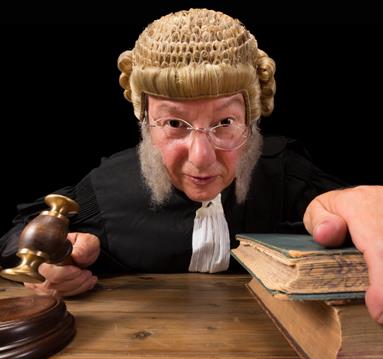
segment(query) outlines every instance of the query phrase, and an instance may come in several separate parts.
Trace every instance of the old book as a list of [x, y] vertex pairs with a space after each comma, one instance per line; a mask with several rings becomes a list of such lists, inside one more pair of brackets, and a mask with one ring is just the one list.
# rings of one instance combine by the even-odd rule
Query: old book
[[266, 312], [291, 345], [302, 358], [319, 359], [347, 358], [370, 359], [383, 358], [383, 327], [371, 319], [365, 306], [363, 300], [313, 301], [281, 300], [271, 294], [256, 278], [252, 278], [248, 286], [260, 305]]
[[368, 276], [367, 267], [362, 254], [353, 246], [329, 249], [323, 247], [313, 240], [312, 236], [306, 235], [274, 234], [240, 234], [236, 236], [240, 242], [239, 246], [231, 251], [232, 255], [248, 270], [251, 275], [259, 279], [265, 287], [272, 291], [274, 295], [299, 299], [309, 299], [313, 300], [320, 299], [363, 298], [368, 285]]

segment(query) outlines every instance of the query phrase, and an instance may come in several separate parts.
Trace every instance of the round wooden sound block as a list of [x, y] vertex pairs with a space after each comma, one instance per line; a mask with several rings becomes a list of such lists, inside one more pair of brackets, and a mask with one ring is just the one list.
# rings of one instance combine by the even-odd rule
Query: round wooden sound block
[[17, 297], [0, 299], [0, 358], [10, 358], [14, 359], [19, 358], [45, 358], [57, 352], [65, 347], [75, 335], [75, 324], [74, 317], [66, 310], [66, 306], [63, 300], [47, 296], [39, 296], [35, 296]]

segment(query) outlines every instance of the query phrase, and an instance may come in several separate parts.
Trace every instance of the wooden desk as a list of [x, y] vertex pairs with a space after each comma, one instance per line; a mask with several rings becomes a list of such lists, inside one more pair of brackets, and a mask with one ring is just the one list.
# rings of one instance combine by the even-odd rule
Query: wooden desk
[[[251, 280], [249, 275], [207, 274], [179, 274], [159, 275], [133, 275], [100, 280], [97, 288], [88, 294], [65, 300], [68, 310], [76, 317], [77, 334], [72, 342], [53, 358], [93, 358], [198, 358], [260, 358], [298, 358], [298, 357], [256, 302], [244, 284]], [[0, 297], [13, 297], [33, 293], [19, 284], [0, 279]]]

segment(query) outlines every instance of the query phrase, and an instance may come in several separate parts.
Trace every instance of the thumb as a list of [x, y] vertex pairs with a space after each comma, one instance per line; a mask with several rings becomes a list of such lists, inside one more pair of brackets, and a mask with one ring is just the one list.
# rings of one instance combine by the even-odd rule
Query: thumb
[[305, 226], [308, 231], [318, 243], [328, 247], [336, 247], [341, 245], [345, 240], [347, 232], [347, 224], [343, 218], [329, 211], [324, 200], [322, 201], [316, 198], [310, 203], [305, 212], [303, 221]]
[[82, 267], [86, 267], [94, 263], [98, 257], [100, 252], [100, 241], [98, 237], [92, 234], [88, 233], [73, 232], [68, 234], [67, 239], [72, 243], [73, 247], [72, 251], [71, 256], [73, 260], [78, 266]]
[[377, 241], [375, 242], [379, 244], [374, 248], [368, 248], [364, 253], [364, 255], [368, 268], [369, 279], [370, 285], [367, 290], [366, 295], [366, 302], [369, 312], [373, 319], [377, 321], [381, 324], [383, 324], [383, 277], [382, 275], [383, 271], [382, 250], [383, 246]]

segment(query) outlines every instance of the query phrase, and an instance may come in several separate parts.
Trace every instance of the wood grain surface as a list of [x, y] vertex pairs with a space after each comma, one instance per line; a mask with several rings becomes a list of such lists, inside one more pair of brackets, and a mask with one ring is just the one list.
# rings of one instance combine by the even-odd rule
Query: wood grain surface
[[[245, 285], [250, 281], [251, 277], [245, 274], [189, 274], [178, 274], [130, 275], [99, 280], [95, 289], [87, 294], [65, 299], [68, 311], [74, 315], [76, 321], [77, 333], [73, 341], [53, 358], [181, 358], [269, 358], [293, 359], [298, 357], [259, 306]], [[0, 279], [0, 297], [10, 297], [30, 294], [34, 293], [17, 283]]]

